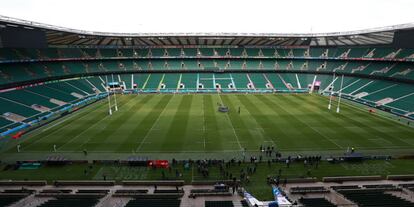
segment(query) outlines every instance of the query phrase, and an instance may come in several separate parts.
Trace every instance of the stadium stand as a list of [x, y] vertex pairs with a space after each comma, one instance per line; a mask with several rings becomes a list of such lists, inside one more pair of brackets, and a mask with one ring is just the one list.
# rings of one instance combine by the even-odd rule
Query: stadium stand
[[[25, 129], [33, 129], [106, 97], [114, 91], [121, 94], [162, 93], [316, 93], [343, 97], [349, 100], [389, 112], [410, 119], [414, 119], [414, 51], [411, 40], [402, 39], [400, 32], [414, 32], [414, 28], [387, 28], [372, 32], [359, 32], [352, 36], [346, 33], [318, 34], [300, 38], [282, 34], [278, 37], [255, 34], [245, 35], [233, 34], [226, 36], [208, 34], [198, 35], [178, 35], [142, 34], [130, 36], [88, 33], [45, 25], [22, 21], [0, 18], [2, 32], [13, 25], [23, 31], [18, 35], [25, 35], [29, 28], [42, 33], [43, 47], [21, 46], [9, 46], [0, 34], [0, 138], [17, 135]], [[183, 180], [142, 180], [120, 181], [128, 189], [119, 189], [119, 178], [107, 181], [105, 172], [104, 180], [85, 181], [79, 180], [55, 180], [54, 185], [65, 189], [40, 189], [38, 193], [9, 189], [0, 193], [0, 206], [11, 205], [26, 197], [47, 198], [36, 203], [37, 206], [96, 206], [103, 197], [118, 198], [128, 207], [150, 206], [180, 206], [182, 200], [197, 197], [220, 196], [223, 200], [203, 202], [206, 207], [234, 207], [233, 201], [224, 201], [233, 194], [227, 189], [191, 189], [188, 197], [182, 186], [187, 183]], [[321, 194], [326, 195], [338, 192], [351, 201], [361, 206], [414, 206], [408, 200], [392, 195], [387, 191], [413, 190], [413, 185], [373, 184], [347, 185], [291, 187], [289, 193], [296, 196]], [[235, 133], [240, 150], [245, 147], [240, 143], [237, 133], [252, 134], [252, 139], [261, 132], [254, 130], [239, 130], [247, 124], [267, 122], [266, 118], [258, 115], [248, 122], [239, 121], [233, 113], [226, 117], [232, 125], [236, 123]], [[353, 176], [349, 177], [323, 177], [323, 181], [339, 182], [354, 181], [380, 181], [384, 176]], [[325, 198], [302, 198], [298, 201], [305, 206], [335, 206]], [[47, 181], [1, 181], [0, 186], [45, 186]], [[119, 122], [114, 128], [102, 125], [103, 131], [85, 139], [94, 141], [101, 134], [111, 131], [114, 135], [125, 136], [117, 130], [123, 123]], [[311, 183], [321, 178], [301, 178], [285, 179], [288, 184], [296, 182]], [[338, 146], [338, 151], [345, 149], [346, 140], [324, 138]], [[241, 106], [244, 102], [255, 107], [272, 107], [272, 101], [259, 105], [240, 99]], [[137, 148], [131, 150], [133, 154], [137, 153], [152, 129], [148, 126], [149, 130]], [[146, 123], [137, 122], [133, 133], [141, 132]], [[298, 114], [301, 127], [307, 125], [305, 114]], [[71, 144], [78, 145], [76, 138], [84, 139], [80, 132], [72, 137]], [[80, 143], [79, 149], [89, 147], [93, 154], [99, 148]], [[266, 131], [274, 125], [267, 123], [263, 132], [267, 138], [272, 139]], [[395, 137], [399, 146], [404, 146], [405, 138]], [[150, 189], [145, 186], [168, 186], [172, 188]], [[309, 125], [309, 130], [324, 135], [315, 128]], [[130, 120], [126, 115], [115, 119]], [[172, 126], [176, 126], [176, 120], [171, 118]], [[373, 131], [387, 130], [373, 127]], [[153, 116], [143, 117], [145, 122]], [[193, 184], [206, 182], [194, 180]], [[204, 153], [207, 144], [204, 137]], [[71, 149], [61, 151], [70, 154]], [[211, 103], [203, 104], [207, 109]], [[408, 179], [407, 176], [394, 179]], [[131, 105], [131, 110], [139, 104]], [[152, 125], [159, 120], [154, 118]], [[89, 158], [84, 150], [85, 159]]]
[[94, 78], [80, 79], [73, 79], [56, 82], [39, 84], [16, 88], [0, 93], [0, 103], [2, 106], [0, 112], [2, 115], [0, 119], [0, 131], [4, 131], [16, 125], [32, 121], [51, 112], [55, 112], [64, 107], [80, 101], [86, 98], [95, 96], [98, 91], [104, 92], [106, 90], [102, 87], [96, 86], [92, 83], [99, 84], [99, 78], [93, 77]]
[[205, 207], [232, 207], [234, 206], [232, 201], [205, 201]]
[[304, 207], [335, 207], [335, 205], [334, 205], [324, 198], [302, 198], [298, 201], [303, 204]]
[[70, 207], [74, 206], [85, 207], [91, 207], [95, 206], [98, 202], [99, 200], [96, 198], [91, 197], [89, 198], [58, 198], [49, 200], [39, 206], [42, 207]]
[[135, 199], [128, 202], [125, 207], [179, 207], [181, 202], [181, 200], [175, 199]]
[[326, 187], [320, 186], [317, 186], [313, 187], [294, 187], [290, 189], [290, 193], [294, 194], [298, 194], [315, 193], [326, 193], [330, 191], [325, 188]]
[[356, 203], [361, 206], [383, 207], [387, 206], [388, 207], [396, 206], [403, 207], [410, 207], [414, 206], [414, 203], [412, 203], [406, 200], [404, 200], [393, 195], [385, 193], [384, 192], [383, 190], [340, 190], [338, 192], [345, 196], [348, 199]]
[[113, 58], [117, 57], [122, 58], [142, 57], [143, 58], [182, 57], [253, 57], [304, 58], [326, 58], [330, 57], [355, 58], [377, 58], [392, 59], [396, 58], [401, 59], [413, 59], [412, 54], [414, 54], [414, 50], [410, 48], [369, 47], [359, 48], [333, 48], [313, 47], [309, 49], [300, 48], [286, 49], [279, 48], [275, 49], [261, 48], [262, 49], [248, 48], [244, 49], [240, 48], [220, 48], [182, 48], [170, 48], [162, 49], [158, 48], [142, 49], [93, 49], [53, 48], [42, 49], [2, 48], [0, 51], [0, 60], [44, 60], [50, 60], [62, 58], [70, 58], [74, 59], [79, 58]]
[[0, 206], [8, 206], [12, 205], [12, 204], [17, 202], [27, 196], [28, 195], [12, 195], [4, 194], [0, 194]]

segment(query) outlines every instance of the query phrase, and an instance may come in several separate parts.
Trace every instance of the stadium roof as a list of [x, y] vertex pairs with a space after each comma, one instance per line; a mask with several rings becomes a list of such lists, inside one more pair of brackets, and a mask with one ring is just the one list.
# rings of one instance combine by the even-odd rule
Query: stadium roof
[[346, 32], [322, 33], [303, 33], [299, 34], [285, 33], [116, 33], [87, 31], [68, 28], [18, 19], [4, 16], [0, 16], [0, 31], [9, 28], [18, 28], [23, 30], [35, 30], [44, 32], [48, 46], [93, 46], [158, 47], [199, 45], [212, 46], [263, 46], [267, 47], [278, 46], [348, 46], [371, 45], [388, 45], [392, 43], [396, 32], [403, 30], [414, 30], [414, 23], [352, 31]]

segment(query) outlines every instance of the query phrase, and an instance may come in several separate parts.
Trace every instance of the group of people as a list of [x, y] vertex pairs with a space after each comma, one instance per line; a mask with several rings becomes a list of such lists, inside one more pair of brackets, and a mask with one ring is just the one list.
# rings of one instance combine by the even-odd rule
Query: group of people
[[274, 156], [272, 155], [275, 154], [276, 158], [281, 157], [281, 154], [277, 151], [275, 149], [274, 145], [265, 147], [267, 146], [260, 145], [259, 151], [262, 153], [266, 153], [264, 154], [268, 157]]
[[209, 167], [208, 169], [209, 165], [208, 162], [206, 160], [202, 160], [198, 162], [197, 163], [197, 169], [200, 174], [202, 174], [203, 177], [206, 178], [209, 176]]
[[301, 161], [302, 159], [305, 167], [311, 166], [315, 166], [313, 167], [318, 168], [318, 166], [322, 158], [321, 156], [304, 156], [306, 157], [301, 157]]
[[[267, 176], [267, 182], [270, 186], [270, 184], [275, 184], [273, 185], [279, 186], [281, 181], [281, 175], [278, 175], [274, 178], [273, 178], [269, 176]], [[284, 178], [283, 181], [282, 185], [285, 186], [286, 186], [287, 182], [287, 178]]]

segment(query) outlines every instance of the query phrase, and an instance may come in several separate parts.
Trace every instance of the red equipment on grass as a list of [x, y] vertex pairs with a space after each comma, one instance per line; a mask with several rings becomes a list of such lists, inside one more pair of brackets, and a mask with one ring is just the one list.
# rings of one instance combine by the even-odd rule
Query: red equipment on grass
[[21, 137], [24, 133], [23, 131], [20, 131], [18, 132], [12, 136], [13, 139], [17, 139]]
[[163, 168], [167, 168], [169, 167], [169, 163], [168, 160], [149, 160], [147, 161], [147, 165], [148, 167]]

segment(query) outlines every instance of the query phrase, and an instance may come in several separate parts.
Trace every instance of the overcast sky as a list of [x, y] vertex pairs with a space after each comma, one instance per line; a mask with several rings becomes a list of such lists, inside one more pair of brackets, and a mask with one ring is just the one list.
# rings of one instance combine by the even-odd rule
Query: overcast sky
[[0, 15], [77, 29], [104, 32], [235, 32], [274, 33], [298, 33], [347, 31], [414, 22], [414, 0], [233, 0], [106, 0], [0, 0]]

